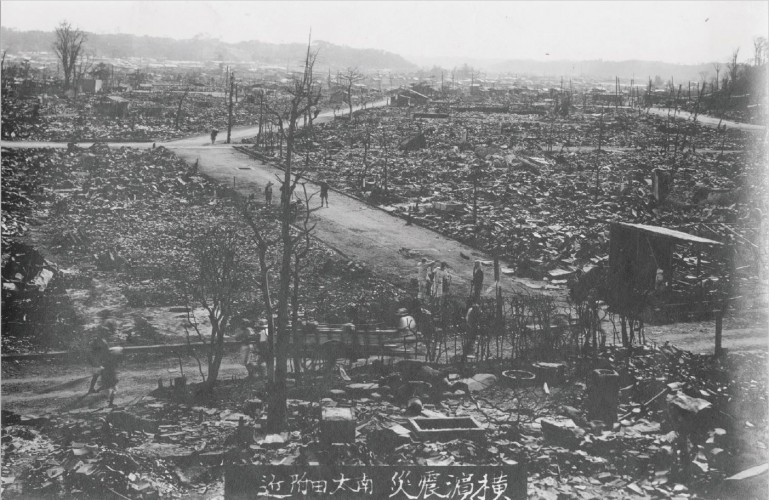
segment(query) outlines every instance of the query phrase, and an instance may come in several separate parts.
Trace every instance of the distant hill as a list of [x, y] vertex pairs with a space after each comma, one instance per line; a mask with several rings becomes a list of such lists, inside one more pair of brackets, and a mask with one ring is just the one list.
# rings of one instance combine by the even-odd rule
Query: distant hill
[[[171, 60], [204, 61], [231, 61], [254, 62], [270, 65], [293, 66], [302, 62], [306, 51], [306, 44], [277, 44], [258, 41], [251, 41], [232, 44], [213, 39], [199, 38], [180, 40], [170, 38], [139, 36], [127, 34], [96, 34], [88, 33], [87, 48], [98, 57], [111, 57], [115, 58], [138, 57]], [[401, 71], [416, 70], [417, 66], [394, 53], [373, 49], [360, 49], [319, 41], [312, 44], [314, 48], [320, 48], [317, 63], [322, 67], [338, 68], [357, 67], [363, 70], [389, 69]], [[0, 27], [0, 50], [8, 49], [9, 54], [34, 51], [50, 51], [54, 36], [53, 32], [33, 31], [19, 31]]]
[[694, 81], [701, 80], [700, 72], [706, 72], [709, 79], [715, 76], [712, 63], [692, 65], [678, 64], [655, 61], [645, 61], [637, 60], [615, 61], [594, 60], [584, 61], [556, 60], [550, 61], [528, 60], [515, 60], [449, 57], [410, 57], [415, 63], [425, 66], [438, 65], [448, 69], [459, 68], [465, 64], [489, 73], [510, 73], [524, 75], [577, 77], [584, 76], [613, 79], [616, 75], [624, 80], [635, 78], [636, 82], [641, 84], [658, 75], [665, 81], [669, 81], [672, 75], [675, 82]]

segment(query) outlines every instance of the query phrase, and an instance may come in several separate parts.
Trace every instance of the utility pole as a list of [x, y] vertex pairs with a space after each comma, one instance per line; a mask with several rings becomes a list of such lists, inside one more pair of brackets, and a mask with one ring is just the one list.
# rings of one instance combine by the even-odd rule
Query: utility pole
[[264, 94], [263, 90], [259, 90], [260, 104], [259, 127], [257, 138], [257, 147], [264, 147], [263, 126], [263, 106]]
[[226, 143], [230, 145], [231, 139], [232, 118], [233, 108], [233, 97], [235, 85], [234, 72], [230, 72], [230, 83], [228, 115], [228, 125], [227, 138]]

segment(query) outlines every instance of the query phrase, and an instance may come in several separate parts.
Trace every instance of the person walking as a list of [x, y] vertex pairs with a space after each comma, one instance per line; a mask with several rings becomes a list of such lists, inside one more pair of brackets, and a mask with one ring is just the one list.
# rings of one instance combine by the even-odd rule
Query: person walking
[[265, 204], [267, 205], [271, 205], [272, 199], [272, 188], [273, 184], [270, 180], [267, 184], [264, 191], [265, 200]]
[[243, 357], [243, 363], [248, 373], [248, 378], [253, 379], [258, 375], [263, 375], [264, 371], [261, 355], [262, 353], [260, 335], [254, 330], [249, 320], [244, 320], [242, 333], [243, 345], [241, 349], [241, 354]]
[[484, 273], [482, 269], [480, 260], [475, 260], [474, 267], [472, 277], [472, 288], [471, 292], [474, 302], [476, 303], [480, 302], [480, 296], [481, 296], [484, 278]]
[[215, 142], [216, 138], [218, 134], [218, 130], [215, 128], [213, 128], [210, 135], [211, 139], [211, 144], [213, 145]]
[[[116, 369], [119, 361], [119, 357], [122, 352], [122, 348], [117, 348], [111, 349], [105, 339], [100, 335], [91, 342], [91, 361], [97, 368], [92, 377], [89, 389], [88, 394], [99, 392], [103, 389], [109, 390], [109, 406], [113, 405], [115, 395], [118, 381]], [[96, 386], [96, 382], [101, 377], [101, 385], [97, 390]]]
[[320, 191], [321, 207], [323, 207], [323, 203], [325, 199], [326, 207], [328, 207], [328, 196], [329, 186], [326, 180], [322, 180], [320, 183]]

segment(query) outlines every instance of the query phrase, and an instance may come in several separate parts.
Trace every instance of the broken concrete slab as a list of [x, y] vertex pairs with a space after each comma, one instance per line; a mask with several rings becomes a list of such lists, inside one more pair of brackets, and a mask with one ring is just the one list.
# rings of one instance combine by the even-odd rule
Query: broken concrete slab
[[497, 381], [497, 377], [492, 374], [477, 374], [470, 378], [460, 380], [460, 382], [467, 384], [468, 389], [472, 392], [479, 392], [488, 388], [494, 385]]
[[459, 417], [425, 418], [417, 417], [408, 419], [415, 431], [416, 436], [424, 440], [439, 441], [446, 441], [459, 438], [470, 439], [481, 439], [485, 434], [485, 430], [473, 417]]
[[336, 443], [354, 443], [356, 432], [356, 420], [353, 408], [337, 407], [323, 407], [322, 412], [320, 426], [320, 442], [326, 445]]
[[390, 451], [399, 446], [410, 443], [412, 434], [410, 430], [399, 424], [394, 424], [382, 429], [377, 429], [368, 434], [368, 439], [369, 445], [377, 449], [385, 452]]
[[576, 448], [579, 444], [581, 438], [585, 435], [585, 431], [577, 426], [573, 420], [569, 419], [546, 419], [542, 418], [540, 423], [545, 440], [562, 447], [571, 448]]
[[587, 389], [588, 395], [587, 401], [588, 419], [593, 420], [601, 420], [608, 423], [616, 422], [617, 416], [619, 389], [619, 375], [615, 370], [599, 369], [591, 371], [588, 381]]

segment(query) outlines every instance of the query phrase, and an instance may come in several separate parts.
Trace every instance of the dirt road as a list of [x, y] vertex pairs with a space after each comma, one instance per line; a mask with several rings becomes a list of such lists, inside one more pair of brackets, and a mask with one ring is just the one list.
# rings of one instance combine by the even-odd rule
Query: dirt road
[[[84, 364], [53, 363], [48, 361], [34, 360], [35, 361], [3, 362], [2, 371], [2, 409], [28, 414], [80, 408], [103, 408], [107, 406], [107, 396], [105, 392], [84, 396], [88, 390], [90, 378], [75, 385], [50, 392], [43, 392], [66, 382], [89, 376], [93, 373], [93, 368]], [[162, 379], [167, 387], [171, 378], [180, 376], [178, 359], [173, 356], [167, 359], [155, 359], [151, 360], [141, 357], [123, 362], [118, 369], [119, 385], [114, 403], [118, 406], [124, 406], [152, 392], [158, 385], [158, 380]], [[237, 352], [226, 355], [221, 367], [219, 378], [223, 380], [232, 377], [242, 379], [247, 375], [247, 371], [240, 362], [241, 358]], [[195, 359], [187, 356], [183, 361], [184, 373], [190, 383], [202, 382]]]
[[[456, 241], [425, 228], [406, 225], [405, 220], [392, 216], [384, 211], [340, 193], [332, 192], [329, 198], [329, 206], [312, 214], [312, 220], [317, 223], [314, 233], [320, 240], [351, 258], [361, 262], [374, 271], [394, 283], [407, 287], [412, 278], [416, 278], [416, 267], [420, 254], [430, 259], [447, 262], [453, 278], [451, 286], [463, 290], [468, 289], [472, 273], [473, 258], [489, 261], [490, 257]], [[282, 174], [281, 170], [253, 159], [235, 150], [227, 148], [202, 147], [178, 149], [176, 154], [190, 163], [198, 162], [201, 173], [235, 188], [243, 194], [255, 193], [257, 201], [262, 202], [264, 186], [270, 181], [279, 186], [276, 176]], [[520, 290], [527, 285], [541, 289], [545, 284], [519, 278], [503, 277], [501, 286], [508, 290]], [[493, 269], [486, 266], [486, 284], [493, 283]], [[319, 192], [318, 184], [307, 182], [308, 193]], [[412, 249], [414, 256], [408, 257], [402, 252], [403, 248]], [[311, 203], [315, 206], [320, 206], [319, 195], [316, 194]]]
[[[727, 120], [721, 120], [720, 118], [702, 114], [697, 114], [697, 120], [700, 124], [712, 127], [717, 127], [719, 123], [727, 128], [758, 132], [766, 132], [766, 127], [763, 125], [757, 125]], [[649, 113], [661, 116], [666, 116], [674, 112], [664, 108], [650, 108]], [[678, 110], [675, 114], [676, 118], [681, 119], [689, 120], [693, 119], [693, 114], [686, 111]]]

